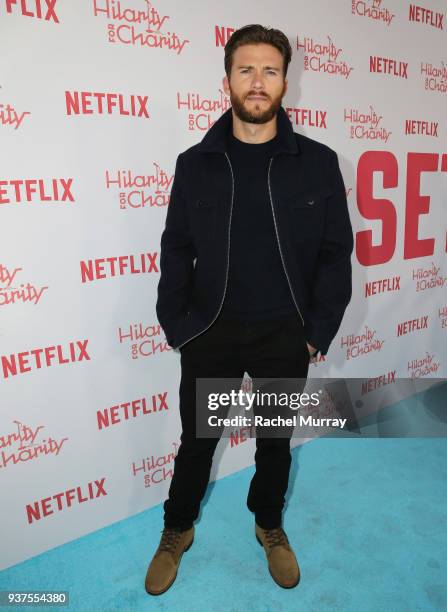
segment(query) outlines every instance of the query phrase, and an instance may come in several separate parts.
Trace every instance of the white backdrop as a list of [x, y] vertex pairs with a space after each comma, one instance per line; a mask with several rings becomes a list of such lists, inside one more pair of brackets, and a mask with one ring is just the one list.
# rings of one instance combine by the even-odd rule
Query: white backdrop
[[[327, 144], [338, 152], [355, 233], [353, 297], [339, 332], [326, 357], [310, 367], [310, 376], [382, 377], [445, 377], [447, 373], [446, 215], [447, 143], [445, 115], [447, 94], [445, 1], [432, 0], [422, 8], [400, 0], [365, 1], [225, 2], [113, 0], [0, 0], [0, 466], [2, 539], [0, 569], [153, 506], [166, 498], [181, 432], [178, 408], [179, 354], [168, 346], [154, 312], [159, 274], [159, 249], [177, 154], [199, 141], [230, 103], [222, 89], [224, 45], [234, 29], [255, 22], [286, 32], [294, 52], [288, 74], [289, 88], [283, 103], [296, 131]], [[215, 455], [212, 480], [253, 464], [254, 441], [240, 430], [237, 444], [222, 440]]]

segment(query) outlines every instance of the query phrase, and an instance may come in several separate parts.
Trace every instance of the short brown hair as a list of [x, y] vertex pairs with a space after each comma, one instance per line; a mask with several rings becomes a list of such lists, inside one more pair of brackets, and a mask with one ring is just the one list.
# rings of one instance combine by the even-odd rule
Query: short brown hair
[[264, 43], [276, 47], [280, 52], [283, 58], [283, 76], [286, 77], [289, 63], [290, 63], [292, 54], [292, 49], [288, 39], [282, 31], [272, 28], [267, 28], [259, 24], [249, 24], [237, 30], [231, 35], [224, 48], [225, 55], [224, 58], [224, 66], [228, 79], [230, 76], [234, 53], [237, 48], [243, 45]]

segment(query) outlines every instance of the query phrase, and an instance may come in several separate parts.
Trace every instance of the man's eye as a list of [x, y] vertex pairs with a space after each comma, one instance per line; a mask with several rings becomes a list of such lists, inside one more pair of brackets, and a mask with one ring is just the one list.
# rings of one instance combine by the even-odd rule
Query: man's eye
[[[273, 70], [269, 70], [268, 73], [274, 75], [276, 75], [276, 71]], [[241, 73], [249, 72], [248, 71], [248, 69], [241, 69]]]

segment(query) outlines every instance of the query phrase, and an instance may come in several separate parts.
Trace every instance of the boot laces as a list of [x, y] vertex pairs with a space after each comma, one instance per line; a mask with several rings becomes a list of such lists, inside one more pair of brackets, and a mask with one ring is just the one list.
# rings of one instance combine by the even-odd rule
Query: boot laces
[[163, 528], [162, 535], [159, 548], [159, 552], [164, 551], [172, 553], [174, 552], [177, 546], [181, 536], [181, 532], [175, 529]]
[[267, 530], [263, 530], [268, 544], [270, 548], [277, 546], [288, 546], [288, 542], [287, 537], [282, 527]]

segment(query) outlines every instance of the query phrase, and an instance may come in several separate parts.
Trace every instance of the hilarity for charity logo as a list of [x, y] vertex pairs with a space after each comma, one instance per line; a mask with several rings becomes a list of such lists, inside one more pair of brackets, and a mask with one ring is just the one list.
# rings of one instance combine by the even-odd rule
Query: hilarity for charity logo
[[[16, 131], [21, 125], [26, 115], [31, 115], [31, 113], [27, 111], [21, 111], [17, 110], [14, 106], [9, 103], [0, 103], [0, 126], [13, 126]], [[1, 85], [0, 89], [2, 89]]]
[[432, 374], [436, 374], [439, 369], [440, 362], [435, 360], [435, 354], [430, 354], [427, 350], [424, 357], [416, 358], [408, 360], [407, 369], [410, 378], [417, 378], [429, 376]]
[[447, 328], [447, 305], [444, 306], [438, 309], [438, 317], [440, 321], [441, 328]]
[[443, 287], [447, 286], [447, 277], [440, 275], [440, 267], [436, 266], [433, 261], [429, 268], [418, 268], [412, 270], [412, 278], [415, 283], [416, 292]]
[[363, 334], [349, 334], [341, 337], [340, 342], [341, 348], [346, 350], [346, 358], [347, 360], [363, 356], [372, 352], [380, 352], [384, 344], [385, 340], [381, 339], [376, 336], [376, 330], [373, 330], [366, 325]]
[[424, 81], [424, 86], [425, 90], [434, 92], [447, 93], [447, 67], [442, 60], [440, 66], [434, 66], [433, 64], [425, 62], [421, 62], [420, 72]]
[[128, 2], [116, 0], [93, 0], [93, 13], [95, 17], [107, 19], [107, 34], [109, 43], [138, 46], [144, 48], [154, 48], [167, 49], [179, 55], [190, 41], [185, 38], [181, 39], [175, 31], [162, 31], [162, 26], [170, 17], [159, 13], [148, 0], [139, 0], [139, 7], [129, 6]]
[[131, 470], [134, 477], [140, 474], [144, 475], [144, 484], [145, 488], [160, 484], [168, 479], [171, 480], [173, 475], [174, 461], [178, 453], [179, 444], [172, 442], [173, 450], [164, 454], [148, 457], [144, 457], [136, 461], [132, 462]]
[[149, 357], [172, 350], [165, 337], [160, 324], [150, 325], [144, 326], [142, 322], [129, 325], [128, 329], [118, 328], [118, 338], [120, 344], [129, 344], [132, 359], [137, 359], [141, 357]]
[[198, 93], [193, 93], [189, 92], [182, 94], [177, 91], [177, 106], [178, 110], [186, 110], [188, 113], [187, 118], [188, 126], [188, 130], [193, 131], [197, 130], [203, 132], [208, 130], [217, 121], [213, 117], [216, 112], [222, 114], [229, 109], [231, 105], [230, 98], [220, 89], [217, 97], [213, 99], [203, 97]]
[[154, 162], [154, 172], [151, 174], [138, 174], [131, 170], [124, 170], [112, 171], [106, 170], [105, 177], [107, 189], [117, 189], [120, 209], [132, 208], [130, 209], [141, 208], [164, 207], [168, 205], [170, 197], [170, 191], [174, 176], [167, 173], [161, 166]]
[[31, 302], [35, 305], [38, 304], [45, 290], [49, 288], [48, 286], [39, 287], [29, 282], [20, 284], [18, 287], [16, 283], [13, 285], [14, 280], [17, 274], [23, 270], [22, 268], [9, 268], [0, 263], [0, 306], [9, 306], [21, 303]]
[[[49, 436], [41, 437], [43, 433], [38, 434], [41, 430], [46, 428], [42, 424], [34, 428], [15, 419], [16, 431], [0, 435], [0, 469], [10, 467], [17, 464], [39, 459], [50, 454], [58, 456], [63, 445], [69, 438], [65, 437], [58, 440]], [[36, 438], [39, 434], [40, 439]]]
[[380, 125], [384, 115], [379, 115], [371, 105], [369, 105], [369, 111], [363, 112], [356, 108], [344, 108], [344, 122], [349, 124], [349, 134], [351, 139], [364, 140], [378, 140], [387, 143], [392, 132], [386, 129], [384, 125]]
[[351, 10], [352, 14], [362, 17], [371, 19], [375, 21], [382, 22], [388, 26], [390, 25], [396, 14], [390, 12], [389, 9], [382, 5], [382, 0], [352, 0]]
[[297, 36], [296, 47], [298, 51], [302, 50], [304, 53], [304, 69], [316, 72], [321, 72], [333, 76], [340, 76], [346, 79], [350, 76], [353, 69], [347, 62], [341, 59], [342, 48], [337, 48], [331, 38], [327, 35], [327, 43], [321, 43], [310, 37], [301, 37]]
[[304, 421], [306, 427], [312, 430], [316, 438], [321, 430], [321, 426], [318, 422], [318, 419], [336, 418], [341, 415], [345, 415], [350, 412], [349, 405], [347, 398], [334, 393], [330, 389], [322, 388], [314, 395], [318, 395], [318, 400], [315, 404], [311, 402], [300, 406], [299, 410], [300, 416]]

